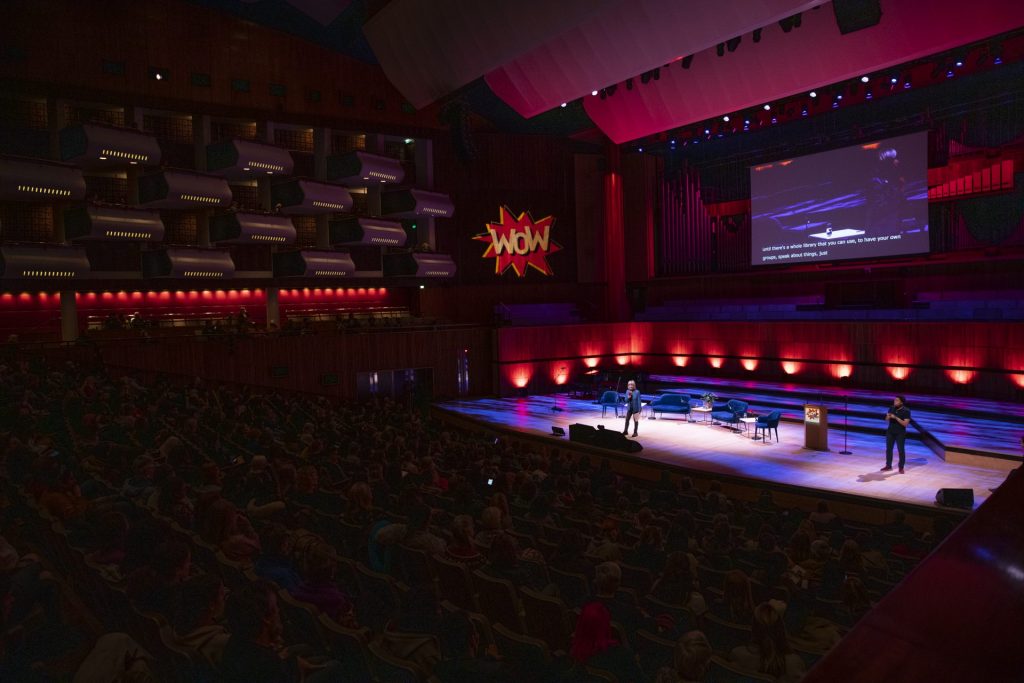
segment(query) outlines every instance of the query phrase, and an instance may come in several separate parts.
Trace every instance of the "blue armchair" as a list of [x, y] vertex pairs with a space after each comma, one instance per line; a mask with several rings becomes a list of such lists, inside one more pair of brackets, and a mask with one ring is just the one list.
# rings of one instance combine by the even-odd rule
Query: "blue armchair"
[[731, 399], [726, 403], [725, 410], [716, 411], [711, 414], [712, 419], [719, 422], [730, 426], [734, 429], [738, 429], [739, 420], [744, 414], [749, 406], [747, 402], [735, 399]]
[[613, 407], [615, 411], [615, 416], [619, 418], [618, 409], [621, 404], [619, 394], [616, 390], [606, 390], [602, 395], [600, 399], [597, 403], [602, 406], [602, 418], [606, 416], [606, 411], [608, 407]]
[[688, 396], [677, 394], [665, 394], [657, 397], [649, 403], [652, 416], [656, 418], [658, 413], [665, 414], [677, 414], [689, 416], [690, 412], [690, 401]]
[[766, 415], [759, 416], [755, 424], [755, 439], [759, 438], [758, 435], [759, 430], [764, 432], [764, 441], [766, 441], [771, 430], [774, 430], [776, 443], [779, 441], [778, 430], [778, 426], [781, 415], [781, 410], [774, 410]]

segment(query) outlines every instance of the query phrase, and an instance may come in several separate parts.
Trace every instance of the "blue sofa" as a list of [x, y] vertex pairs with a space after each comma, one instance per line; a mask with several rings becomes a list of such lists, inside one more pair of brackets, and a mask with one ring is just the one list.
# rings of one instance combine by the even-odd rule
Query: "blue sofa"
[[738, 429], [739, 420], [745, 413], [748, 407], [748, 403], [737, 399], [732, 399], [727, 402], [724, 410], [714, 411], [711, 415], [712, 419], [719, 422], [730, 426], [735, 429]]
[[657, 417], [658, 413], [665, 414], [677, 414], [689, 416], [691, 409], [689, 396], [677, 394], [664, 394], [657, 397], [649, 403], [649, 407], [653, 418]]

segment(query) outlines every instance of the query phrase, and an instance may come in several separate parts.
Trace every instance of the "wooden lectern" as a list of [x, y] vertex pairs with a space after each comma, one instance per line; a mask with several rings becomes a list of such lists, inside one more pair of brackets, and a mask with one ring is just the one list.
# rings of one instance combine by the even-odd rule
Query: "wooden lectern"
[[828, 412], [826, 407], [822, 405], [809, 405], [804, 405], [805, 444], [805, 448], [813, 450], [828, 451]]

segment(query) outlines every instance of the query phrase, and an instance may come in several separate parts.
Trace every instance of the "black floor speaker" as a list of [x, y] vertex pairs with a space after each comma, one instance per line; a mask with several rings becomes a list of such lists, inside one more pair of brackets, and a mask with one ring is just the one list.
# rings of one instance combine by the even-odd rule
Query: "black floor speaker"
[[955, 488], [944, 488], [939, 490], [936, 495], [936, 502], [941, 505], [969, 510], [973, 509], [974, 501], [973, 489]]
[[638, 452], [642, 450], [641, 444], [628, 438], [620, 432], [615, 430], [597, 429], [589, 425], [577, 423], [570, 425], [569, 430], [570, 441], [612, 450], [627, 452]]

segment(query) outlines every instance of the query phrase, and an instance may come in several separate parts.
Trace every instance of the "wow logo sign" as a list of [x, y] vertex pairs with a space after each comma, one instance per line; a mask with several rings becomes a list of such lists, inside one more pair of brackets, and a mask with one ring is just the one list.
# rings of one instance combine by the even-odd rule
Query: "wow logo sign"
[[528, 212], [522, 212], [517, 216], [507, 207], [500, 207], [498, 222], [487, 223], [487, 232], [476, 235], [473, 239], [489, 244], [482, 257], [495, 259], [495, 273], [500, 275], [510, 268], [520, 277], [524, 277], [528, 268], [531, 267], [550, 277], [553, 273], [546, 256], [562, 250], [562, 246], [550, 239], [550, 232], [555, 219], [551, 215], [536, 221]]

